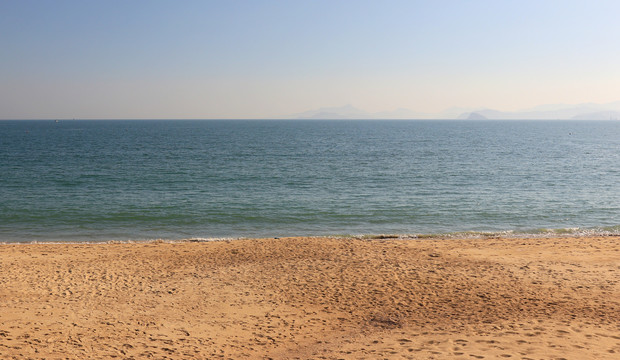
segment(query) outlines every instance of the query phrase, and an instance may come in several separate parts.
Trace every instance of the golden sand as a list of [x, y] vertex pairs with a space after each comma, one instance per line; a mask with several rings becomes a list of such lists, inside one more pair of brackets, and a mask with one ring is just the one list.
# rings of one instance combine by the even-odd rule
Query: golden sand
[[300, 238], [168, 243], [100, 244], [6, 244], [0, 246], [0, 358], [156, 358], [241, 359], [246, 358], [301, 359], [620, 359], [620, 237], [569, 237], [532, 239], [501, 238], [483, 239], [371, 240], [340, 238]]

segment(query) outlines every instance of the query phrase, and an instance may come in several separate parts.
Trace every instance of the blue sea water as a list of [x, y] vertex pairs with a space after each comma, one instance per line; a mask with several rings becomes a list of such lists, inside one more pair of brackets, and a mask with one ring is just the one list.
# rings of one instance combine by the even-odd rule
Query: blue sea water
[[620, 232], [620, 121], [489, 121], [259, 120], [147, 120], [47, 121], [0, 121], [0, 242], [51, 241], [88, 241], [357, 234], [417, 234], [459, 232], [494, 232], [539, 233], [547, 229], [578, 229], [565, 231]]

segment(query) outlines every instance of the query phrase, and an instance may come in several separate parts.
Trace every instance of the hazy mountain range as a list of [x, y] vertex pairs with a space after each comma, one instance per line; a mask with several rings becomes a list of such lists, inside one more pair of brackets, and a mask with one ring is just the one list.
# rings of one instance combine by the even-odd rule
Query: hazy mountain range
[[483, 119], [502, 120], [514, 119], [531, 120], [550, 120], [563, 119], [586, 120], [620, 120], [620, 101], [603, 104], [590, 103], [578, 104], [556, 104], [542, 105], [532, 108], [514, 112], [509, 112], [483, 108], [478, 109], [456, 108], [451, 108], [438, 113], [429, 113], [417, 112], [409, 109], [401, 108], [392, 111], [376, 112], [367, 112], [350, 105], [317, 109], [281, 117], [292, 119], [471, 119], [479, 120]]

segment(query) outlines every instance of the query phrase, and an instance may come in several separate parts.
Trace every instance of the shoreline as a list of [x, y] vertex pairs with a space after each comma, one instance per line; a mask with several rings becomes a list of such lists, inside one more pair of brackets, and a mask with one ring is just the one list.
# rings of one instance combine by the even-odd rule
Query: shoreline
[[224, 358], [357, 359], [361, 358], [462, 359], [503, 357], [523, 359], [581, 358], [616, 359], [620, 351], [620, 236], [560, 236], [540, 238], [491, 237], [481, 238], [399, 238], [377, 235], [373, 238], [337, 237], [299, 237], [205, 241], [172, 241], [77, 243], [10, 243], [0, 247], [0, 353], [4, 356], [47, 358], [51, 357], [96, 358], [116, 357]]
[[460, 239], [464, 240], [475, 239], [491, 239], [495, 238], [516, 239], [572, 238], [593, 237], [620, 237], [620, 226], [609, 226], [611, 227], [581, 228], [577, 227], [569, 228], [536, 229], [532, 231], [507, 230], [503, 231], [462, 231], [438, 233], [379, 233], [357, 234], [300, 235], [282, 236], [261, 236], [253, 237], [241, 236], [205, 237], [173, 238], [132, 239], [86, 240], [72, 240], [68, 241], [50, 240], [12, 241], [0, 240], [0, 245], [23, 244], [134, 244], [160, 242], [171, 243], [200, 242], [210, 242], [267, 239], [280, 239], [301, 238], [320, 239], [324, 238], [368, 240], [448, 240]]

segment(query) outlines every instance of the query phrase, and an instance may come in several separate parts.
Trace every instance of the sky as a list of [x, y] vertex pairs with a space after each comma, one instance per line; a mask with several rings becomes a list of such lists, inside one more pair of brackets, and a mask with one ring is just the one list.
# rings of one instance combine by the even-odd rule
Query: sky
[[268, 1], [254, 0], [184, 1], [137, 0], [0, 0], [0, 119], [132, 118], [260, 118], [279, 117], [319, 108], [350, 104], [371, 113], [405, 108], [421, 112], [439, 112], [451, 107], [490, 108], [505, 111], [521, 110], [543, 104], [607, 103], [620, 100], [620, 1], [587, 0], [467, 0], [388, 0]]

